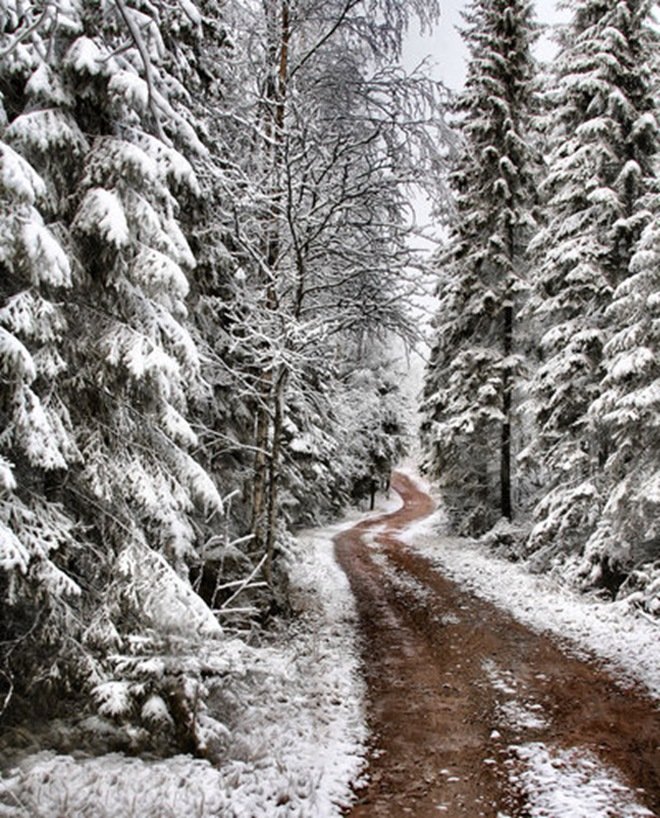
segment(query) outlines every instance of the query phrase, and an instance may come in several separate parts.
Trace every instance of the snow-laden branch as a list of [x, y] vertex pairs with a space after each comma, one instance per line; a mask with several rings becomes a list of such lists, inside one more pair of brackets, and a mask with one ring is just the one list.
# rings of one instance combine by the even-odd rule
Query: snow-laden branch
[[42, 12], [34, 22], [26, 26], [22, 31], [15, 33], [13, 41], [4, 51], [0, 52], [0, 60], [4, 60], [9, 56], [28, 38], [45, 24], [51, 10], [56, 10], [54, 4], [49, 2], [44, 7]]
[[169, 144], [163, 129], [159, 111], [156, 102], [153, 70], [147, 48], [142, 37], [142, 32], [132, 16], [132, 10], [125, 4], [124, 0], [115, 0], [116, 5], [136, 47], [143, 65], [145, 82], [147, 86], [148, 100], [148, 106], [151, 114], [158, 138], [165, 143]]

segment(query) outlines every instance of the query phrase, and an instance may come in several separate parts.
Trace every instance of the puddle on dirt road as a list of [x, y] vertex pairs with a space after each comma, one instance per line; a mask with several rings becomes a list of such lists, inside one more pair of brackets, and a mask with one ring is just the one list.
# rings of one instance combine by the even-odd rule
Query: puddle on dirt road
[[[334, 538], [337, 558], [349, 578], [359, 611], [364, 669], [369, 691], [368, 718], [374, 741], [367, 772], [368, 782], [346, 814], [354, 818], [383, 818], [443, 816], [450, 818], [523, 818], [530, 815], [525, 801], [538, 795], [529, 776], [532, 755], [552, 787], [547, 770], [567, 763], [571, 752], [593, 759], [594, 770], [615, 769], [614, 791], [621, 793], [626, 812], [594, 811], [588, 815], [616, 818], [660, 815], [660, 715], [656, 706], [640, 693], [619, 687], [605, 671], [563, 653], [550, 638], [530, 631], [494, 606], [470, 595], [437, 573], [423, 557], [397, 539], [397, 530], [432, 513], [433, 501], [404, 475], [396, 474], [392, 483], [405, 502], [400, 510], [362, 523]], [[554, 818], [573, 818], [581, 812], [568, 813], [536, 812]], [[381, 531], [366, 544], [363, 535], [375, 528]]]

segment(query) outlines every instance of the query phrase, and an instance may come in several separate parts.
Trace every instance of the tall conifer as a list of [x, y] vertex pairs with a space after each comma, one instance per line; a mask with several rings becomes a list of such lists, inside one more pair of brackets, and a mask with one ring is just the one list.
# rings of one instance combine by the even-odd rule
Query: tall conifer
[[530, 141], [533, 63], [529, 48], [535, 34], [530, 3], [525, 0], [474, 0], [465, 16], [465, 37], [470, 53], [466, 87], [456, 102], [463, 144], [450, 181], [456, 196], [456, 212], [449, 246], [439, 259], [439, 308], [436, 320], [436, 336], [426, 377], [422, 430], [429, 471], [451, 488], [461, 528], [482, 533], [500, 516], [512, 517], [512, 436], [514, 379], [519, 367], [515, 315], [526, 273], [526, 249], [533, 226], [534, 157]]
[[651, 184], [657, 129], [648, 67], [651, 61], [648, 34], [649, 3], [633, 0], [584, 0], [576, 4], [572, 21], [564, 33], [548, 95], [549, 111], [547, 129], [550, 141], [547, 177], [542, 188], [547, 224], [535, 240], [532, 312], [539, 326], [542, 363], [530, 385], [539, 433], [532, 459], [543, 473], [543, 494], [538, 505], [529, 547], [549, 553], [581, 550], [597, 524], [603, 506], [602, 473], [612, 451], [620, 445], [601, 423], [607, 411], [598, 396], [611, 386], [613, 363], [602, 359], [616, 357], [620, 342], [611, 342], [614, 325], [624, 313], [617, 303], [629, 287], [625, 282], [635, 244], [648, 217], [646, 198]]

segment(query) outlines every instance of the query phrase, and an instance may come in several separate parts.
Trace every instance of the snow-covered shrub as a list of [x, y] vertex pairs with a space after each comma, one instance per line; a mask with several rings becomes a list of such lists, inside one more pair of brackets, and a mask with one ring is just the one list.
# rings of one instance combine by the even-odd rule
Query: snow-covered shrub
[[104, 675], [91, 691], [100, 717], [115, 726], [112, 737], [116, 749], [136, 750], [155, 749], [162, 753], [182, 750], [216, 761], [221, 760], [229, 733], [227, 727], [218, 717], [224, 715], [216, 700], [211, 708], [210, 702], [222, 695], [227, 677], [234, 678], [243, 674], [243, 666], [231, 644], [207, 638], [169, 634], [141, 629], [139, 633], [124, 637], [116, 653], [109, 654], [104, 662]]
[[660, 617], [660, 560], [657, 555], [660, 550], [656, 544], [656, 558], [652, 561], [633, 567], [629, 572], [626, 578], [619, 588], [618, 593], [618, 598], [625, 599], [629, 602], [656, 617]]
[[497, 524], [481, 538], [481, 542], [493, 551], [513, 561], [518, 561], [526, 557], [526, 542], [529, 535], [529, 524], [515, 523], [502, 518]]

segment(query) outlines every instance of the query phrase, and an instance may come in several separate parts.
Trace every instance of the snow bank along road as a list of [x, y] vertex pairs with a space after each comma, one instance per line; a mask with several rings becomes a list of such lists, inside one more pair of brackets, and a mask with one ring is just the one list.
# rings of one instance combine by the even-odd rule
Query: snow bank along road
[[547, 635], [534, 632], [500, 608], [470, 593], [435, 570], [431, 561], [405, 542], [405, 528], [432, 513], [434, 501], [405, 474], [395, 473], [393, 486], [403, 499], [402, 509], [365, 521], [335, 536], [336, 557], [348, 576], [357, 603], [364, 666], [368, 687], [368, 716], [373, 739], [365, 785], [347, 814], [354, 818], [385, 816], [455, 816], [511, 818], [634, 818], [660, 815], [660, 711], [646, 691], [617, 679], [595, 661], [573, 656]]

